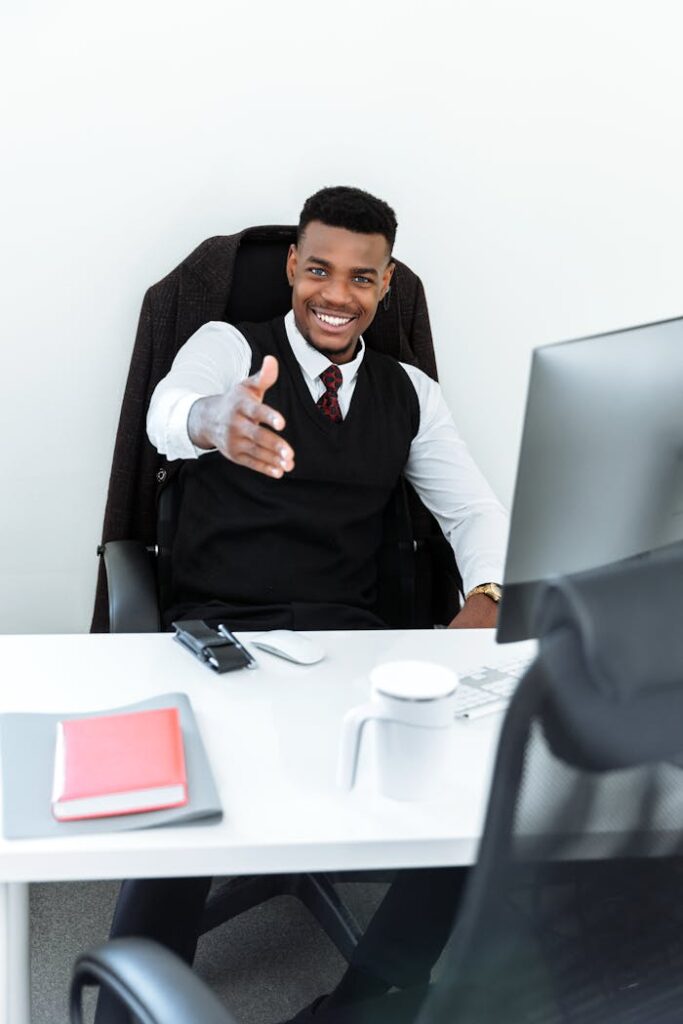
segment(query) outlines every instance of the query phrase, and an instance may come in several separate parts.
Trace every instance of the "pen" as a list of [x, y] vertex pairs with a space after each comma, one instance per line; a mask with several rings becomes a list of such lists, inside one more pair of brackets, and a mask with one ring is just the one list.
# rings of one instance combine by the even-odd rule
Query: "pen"
[[217, 632], [235, 646], [239, 650], [241, 651], [247, 660], [246, 668], [255, 668], [257, 663], [255, 659], [251, 654], [244, 646], [224, 624], [219, 624], [217, 628]]

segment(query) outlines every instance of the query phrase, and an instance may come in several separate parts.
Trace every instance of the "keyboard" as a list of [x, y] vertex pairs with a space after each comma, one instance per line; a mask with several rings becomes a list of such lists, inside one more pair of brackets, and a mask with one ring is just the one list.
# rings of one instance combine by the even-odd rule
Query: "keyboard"
[[455, 717], [459, 719], [473, 719], [505, 709], [520, 679], [534, 657], [518, 655], [512, 658], [489, 665], [483, 665], [461, 677], [455, 696], [456, 709]]

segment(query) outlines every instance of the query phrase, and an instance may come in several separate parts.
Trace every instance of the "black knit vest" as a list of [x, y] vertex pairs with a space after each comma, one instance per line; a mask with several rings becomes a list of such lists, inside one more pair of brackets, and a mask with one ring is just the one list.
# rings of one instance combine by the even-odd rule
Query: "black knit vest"
[[299, 602], [337, 604], [372, 610], [376, 595], [376, 554], [381, 541], [382, 513], [406, 463], [410, 446], [419, 426], [419, 406], [415, 390], [406, 372], [394, 359], [366, 348], [349, 410], [342, 424], [333, 423], [320, 412], [309, 392], [286, 335], [282, 317], [268, 323], [238, 325], [252, 349], [252, 373], [259, 369], [266, 354], [277, 356], [280, 368], [277, 383], [267, 392], [264, 401], [283, 415], [287, 424], [282, 434], [295, 452], [295, 468], [278, 480], [234, 464], [215, 451], [184, 463], [181, 472], [181, 503], [173, 553], [172, 604], [177, 609], [200, 607], [210, 602], [235, 607], [255, 608]]

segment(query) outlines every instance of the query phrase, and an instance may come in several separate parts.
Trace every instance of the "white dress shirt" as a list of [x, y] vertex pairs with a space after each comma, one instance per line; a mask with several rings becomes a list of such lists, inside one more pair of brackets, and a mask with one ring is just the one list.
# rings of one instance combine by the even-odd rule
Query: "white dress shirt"
[[[404, 474], [437, 521], [453, 549], [466, 593], [479, 583], [502, 581], [508, 524], [507, 515], [474, 462], [456, 428], [438, 384], [420, 370], [401, 363], [416, 391], [420, 413], [419, 429], [412, 442]], [[155, 387], [147, 418], [147, 433], [153, 445], [170, 460], [198, 458], [205, 453], [189, 439], [187, 422], [191, 406], [199, 398], [222, 393], [249, 376], [253, 351], [244, 337], [233, 325], [214, 321], [203, 325], [179, 350], [168, 375]], [[313, 399], [317, 401], [325, 390], [319, 375], [331, 361], [311, 346], [297, 330], [292, 310], [284, 317], [287, 337]], [[361, 339], [355, 359], [339, 366], [343, 378], [337, 396], [343, 417], [348, 411], [365, 349]]]

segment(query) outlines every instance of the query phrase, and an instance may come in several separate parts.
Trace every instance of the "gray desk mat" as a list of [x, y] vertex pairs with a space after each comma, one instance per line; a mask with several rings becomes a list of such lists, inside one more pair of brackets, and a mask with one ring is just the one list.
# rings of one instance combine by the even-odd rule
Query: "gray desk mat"
[[75, 714], [9, 713], [0, 715], [0, 761], [2, 773], [3, 813], [3, 833], [6, 838], [34, 838], [110, 832], [192, 823], [202, 820], [221, 820], [222, 808], [207, 756], [188, 697], [181, 693], [169, 693], [123, 707], [92, 713], [98, 717], [108, 714], [175, 706], [179, 709], [184, 743], [189, 800], [185, 806], [149, 812], [70, 822], [59, 822], [52, 816], [51, 799], [57, 721], [91, 716]]

